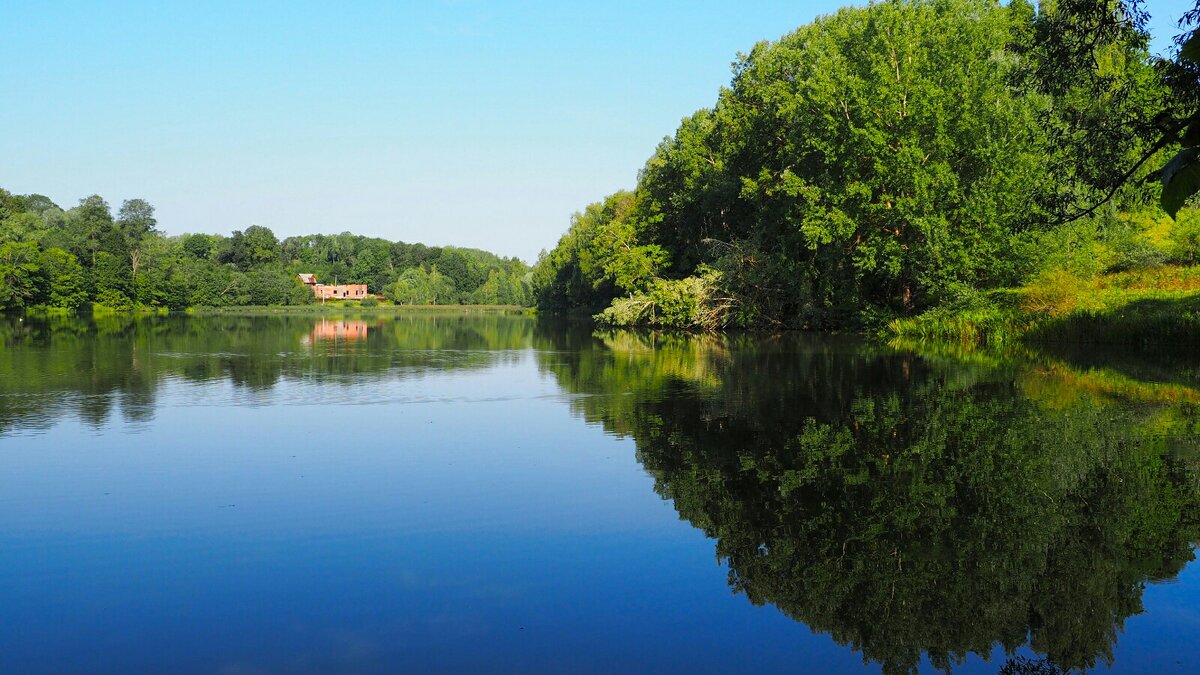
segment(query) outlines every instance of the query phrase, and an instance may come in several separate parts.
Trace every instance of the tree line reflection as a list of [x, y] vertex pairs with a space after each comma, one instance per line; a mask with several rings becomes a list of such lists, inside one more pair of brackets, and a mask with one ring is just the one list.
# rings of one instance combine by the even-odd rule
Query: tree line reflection
[[583, 394], [572, 402], [583, 417], [636, 441], [639, 459], [681, 516], [714, 540], [731, 588], [757, 604], [770, 604], [894, 673], [913, 672], [925, 655], [938, 669], [948, 669], [973, 653], [987, 657], [998, 644], [1011, 654], [1027, 644], [1043, 661], [1010, 660], [1008, 671], [1054, 672], [1111, 663], [1118, 634], [1127, 618], [1140, 612], [1145, 583], [1172, 578], [1192, 559], [1200, 517], [1200, 392], [1191, 387], [1133, 381], [1116, 371], [1076, 371], [1056, 361], [961, 360], [872, 347], [835, 338], [678, 337], [609, 333], [543, 363], [565, 389]]
[[74, 415], [87, 424], [100, 427], [118, 413], [127, 421], [146, 421], [154, 416], [158, 391], [168, 380], [198, 383], [226, 381], [241, 390], [268, 392], [284, 381], [322, 381], [332, 385], [361, 383], [368, 378], [415, 378], [449, 370], [477, 370], [518, 359], [516, 351], [530, 347], [531, 319], [504, 315], [438, 315], [340, 318], [317, 318], [301, 316], [106, 316], [91, 318], [0, 318], [0, 434], [27, 429], [47, 428], [64, 416]]
[[1005, 356], [921, 352], [835, 337], [605, 333], [518, 316], [403, 315], [346, 319], [339, 327], [311, 317], [185, 317], [0, 320], [0, 434], [45, 427], [70, 414], [98, 427], [117, 414], [131, 421], [151, 419], [164, 382], [227, 382], [239, 389], [265, 392], [287, 381], [319, 381], [330, 386], [486, 368], [515, 361], [532, 348], [538, 367], [568, 393], [575, 413], [613, 433], [635, 439], [638, 459], [683, 518], [712, 538], [733, 590], [757, 604], [769, 604], [893, 672], [911, 672], [926, 656], [937, 668], [949, 668], [971, 655], [1029, 647], [1052, 669], [1079, 669], [1110, 662], [1125, 619], [1140, 612], [1145, 584], [1172, 578], [1190, 561], [1200, 533], [1200, 393], [1193, 363], [1148, 365], [1124, 356], [1107, 365], [1097, 353]]

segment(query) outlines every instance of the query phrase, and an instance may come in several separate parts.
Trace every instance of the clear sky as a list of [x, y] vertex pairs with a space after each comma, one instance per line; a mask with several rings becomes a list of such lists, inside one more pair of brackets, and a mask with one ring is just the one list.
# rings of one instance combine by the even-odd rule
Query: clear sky
[[[658, 2], [484, 1], [366, 2], [41, 2], [0, 1], [0, 186], [17, 193], [41, 192], [67, 208], [88, 194], [100, 193], [116, 208], [124, 198], [142, 197], [156, 205], [161, 228], [169, 233], [231, 231], [259, 223], [281, 236], [346, 231], [408, 241], [478, 247], [531, 261], [567, 228], [571, 213], [615, 190], [632, 187], [642, 164], [682, 117], [713, 102], [736, 54], [846, 4], [838, 1], [702, 0]], [[1189, 0], [1148, 0], [1159, 33], [1169, 34]]]

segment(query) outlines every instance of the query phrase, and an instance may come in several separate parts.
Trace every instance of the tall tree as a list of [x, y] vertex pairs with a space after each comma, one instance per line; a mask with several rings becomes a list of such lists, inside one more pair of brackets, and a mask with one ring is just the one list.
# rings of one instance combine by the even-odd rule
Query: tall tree
[[98, 195], [92, 195], [80, 200], [79, 206], [72, 210], [72, 218], [70, 222], [78, 233], [84, 247], [88, 259], [93, 268], [96, 263], [96, 259], [105, 239], [113, 231], [113, 221], [110, 208], [107, 202]]
[[131, 266], [131, 278], [136, 280], [142, 261], [144, 242], [149, 235], [155, 232], [156, 220], [154, 216], [155, 209], [150, 203], [142, 199], [132, 199], [124, 201], [119, 211], [116, 225]]

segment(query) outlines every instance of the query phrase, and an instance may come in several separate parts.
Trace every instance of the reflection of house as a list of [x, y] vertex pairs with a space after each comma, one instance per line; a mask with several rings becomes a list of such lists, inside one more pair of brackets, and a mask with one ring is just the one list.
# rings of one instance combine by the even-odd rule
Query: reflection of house
[[361, 341], [367, 338], [368, 326], [366, 322], [354, 320], [322, 320], [312, 327], [311, 338], [313, 342], [324, 340]]
[[364, 299], [368, 294], [367, 285], [363, 284], [329, 285], [316, 283], [315, 274], [303, 274], [298, 275], [299, 279], [312, 290], [315, 297], [322, 300], [329, 299]]

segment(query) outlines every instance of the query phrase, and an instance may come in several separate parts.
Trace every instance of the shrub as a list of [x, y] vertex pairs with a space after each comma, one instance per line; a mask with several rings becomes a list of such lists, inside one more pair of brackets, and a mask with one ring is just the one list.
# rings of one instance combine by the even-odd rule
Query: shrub
[[728, 324], [732, 300], [722, 297], [718, 290], [721, 274], [714, 269], [700, 266], [700, 276], [691, 276], [676, 280], [654, 279], [646, 292], [627, 297], [615, 299], [609, 307], [594, 317], [599, 323], [615, 326], [634, 326], [641, 325], [680, 329], [695, 328], [711, 330]]
[[1120, 272], [1150, 269], [1163, 266], [1168, 260], [1168, 253], [1145, 240], [1132, 238], [1118, 243], [1114, 251], [1115, 259], [1107, 268], [1106, 272]]
[[378, 299], [374, 296], [367, 295], [360, 302], [360, 306], [369, 308], [378, 306], [380, 304]]
[[107, 289], [99, 292], [94, 303], [105, 309], [113, 311], [128, 311], [133, 309], [133, 303], [125, 294], [120, 291], [111, 289]]
[[1102, 241], [1100, 218], [1087, 218], [1036, 234], [1022, 248], [1030, 258], [1033, 271], [1060, 270], [1085, 278], [1097, 275], [1116, 262], [1118, 256], [1111, 246]]
[[303, 305], [315, 303], [316, 301], [315, 295], [310, 287], [302, 283], [297, 277], [291, 276], [290, 285], [284, 304], [291, 305]]
[[1034, 313], [1042, 313], [1052, 315], [1061, 315], [1069, 312], [1077, 306], [1080, 292], [1095, 285], [1093, 282], [1086, 281], [1065, 270], [1053, 270], [1043, 274], [1026, 287], [1022, 304], [1024, 310]]
[[1175, 222], [1168, 234], [1168, 251], [1174, 261], [1186, 264], [1193, 264], [1200, 263], [1200, 210], [1194, 209], [1188, 209], [1179, 213]]

